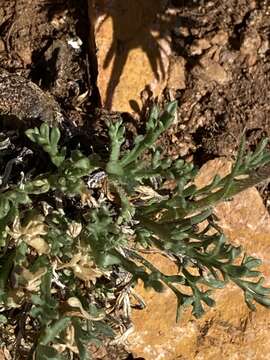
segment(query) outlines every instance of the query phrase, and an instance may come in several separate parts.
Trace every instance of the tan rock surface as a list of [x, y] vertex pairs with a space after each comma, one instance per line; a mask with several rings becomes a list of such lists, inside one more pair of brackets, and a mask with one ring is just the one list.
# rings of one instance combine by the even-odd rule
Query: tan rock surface
[[223, 46], [227, 44], [229, 37], [228, 33], [222, 30], [220, 30], [215, 34], [211, 40], [211, 44], [216, 45], [218, 45]]
[[[141, 285], [136, 289], [145, 299], [147, 306], [144, 311], [133, 311], [133, 320], [135, 324], [135, 331], [129, 338], [130, 348], [136, 356], [141, 356], [148, 360], [213, 360], [219, 358], [223, 360], [269, 360], [270, 340], [269, 334], [270, 322], [270, 311], [257, 304], [257, 312], [251, 312], [245, 304], [240, 290], [231, 285], [224, 289], [215, 293], [216, 307], [208, 310], [205, 316], [198, 320], [193, 319], [189, 310], [184, 310], [180, 324], [175, 324], [175, 315], [176, 301], [174, 296], [168, 289], [162, 294], [158, 294], [152, 291], [145, 291]], [[234, 244], [241, 244], [248, 253], [260, 257], [264, 263], [262, 270], [269, 286], [270, 265], [270, 218], [256, 189], [252, 188], [238, 195], [231, 201], [219, 204], [215, 211], [226, 234]], [[228, 171], [229, 163], [219, 159], [208, 162], [197, 179], [197, 185], [201, 186], [206, 183], [218, 172], [224, 174]], [[167, 259], [152, 256], [152, 261], [165, 272], [170, 273], [175, 270]]]
[[262, 42], [259, 34], [255, 31], [251, 31], [250, 33], [245, 34], [245, 36], [240, 49], [240, 53], [245, 57], [247, 58], [247, 62], [249, 66], [251, 66], [255, 65], [257, 61], [258, 51], [261, 46]]
[[97, 84], [99, 89], [103, 105], [108, 109], [120, 111], [132, 111], [135, 106], [131, 105], [137, 103], [137, 107], [142, 107], [140, 94], [145, 89], [155, 97], [160, 95], [164, 88], [166, 83], [166, 75], [169, 64], [169, 56], [171, 52], [170, 45], [170, 39], [168, 34], [164, 33], [155, 22], [157, 13], [163, 10], [164, 0], [139, 0], [135, 1], [131, 0], [96, 0], [95, 5], [96, 12], [95, 31], [95, 38], [97, 49], [98, 70], [99, 72]]
[[174, 90], [174, 91], [179, 90], [185, 89], [186, 87], [186, 76], [185, 69], [186, 61], [183, 57], [179, 56], [178, 57], [172, 58], [170, 62], [169, 70], [168, 75], [168, 80], [167, 84], [168, 88]]
[[190, 51], [191, 55], [200, 55], [202, 54], [204, 50], [209, 49], [211, 46], [208, 40], [206, 39], [199, 39], [195, 41], [194, 41], [190, 48]]
[[208, 57], [208, 53], [206, 56], [202, 57], [198, 65], [195, 66], [192, 72], [194, 76], [201, 80], [205, 82], [213, 81], [219, 84], [223, 85], [229, 82], [230, 78], [230, 77], [222, 66], [217, 62]]

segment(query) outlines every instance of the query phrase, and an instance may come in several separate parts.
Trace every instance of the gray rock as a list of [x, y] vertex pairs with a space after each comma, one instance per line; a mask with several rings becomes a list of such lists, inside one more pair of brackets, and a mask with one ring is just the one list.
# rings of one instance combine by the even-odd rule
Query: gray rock
[[20, 125], [27, 126], [27, 121], [36, 120], [47, 122], [51, 125], [58, 125], [62, 122], [63, 118], [60, 107], [53, 97], [39, 88], [36, 84], [21, 76], [9, 72], [0, 68], [0, 115], [10, 118], [10, 117], [15, 119], [16, 124]]

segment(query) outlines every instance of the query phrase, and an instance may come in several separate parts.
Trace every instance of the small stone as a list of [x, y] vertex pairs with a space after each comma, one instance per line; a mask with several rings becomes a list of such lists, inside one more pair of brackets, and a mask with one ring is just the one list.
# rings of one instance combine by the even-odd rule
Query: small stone
[[167, 87], [170, 89], [175, 90], [181, 90], [186, 88], [186, 79], [185, 70], [186, 60], [182, 57], [178, 56], [180, 57], [177, 57], [171, 58], [170, 63], [169, 70]]
[[229, 36], [228, 37], [228, 33], [222, 30], [218, 31], [211, 40], [211, 44], [216, 45], [223, 46], [227, 44]]
[[247, 60], [247, 62], [249, 66], [253, 66], [256, 64], [257, 60], [258, 51], [261, 46], [262, 43], [260, 35], [255, 31], [249, 32], [251, 33], [246, 34], [242, 43], [240, 50], [241, 55], [245, 56]]
[[226, 49], [222, 49], [219, 55], [219, 60], [221, 63], [228, 64], [233, 64], [236, 60], [238, 56], [238, 52], [236, 51], [229, 50], [225, 48]]
[[188, 27], [180, 26], [181, 27], [175, 28], [175, 33], [178, 35], [180, 35], [184, 37], [188, 37], [190, 34], [189, 29]]
[[26, 46], [22, 48], [17, 50], [17, 53], [22, 61], [25, 67], [26, 67], [32, 63], [32, 50], [30, 46]]
[[64, 10], [59, 13], [54, 14], [53, 18], [52, 16], [51, 24], [55, 29], [59, 30], [63, 28], [66, 24], [67, 20], [67, 16], [68, 10]]
[[6, 51], [5, 50], [5, 45], [4, 41], [0, 38], [0, 52]]
[[192, 56], [196, 55], [200, 55], [202, 54], [204, 50], [208, 49], [211, 46], [208, 40], [206, 39], [200, 39], [193, 42], [190, 48], [190, 53]]
[[229, 80], [229, 77], [227, 73], [222, 66], [218, 63], [207, 57], [205, 57], [200, 60], [200, 66], [195, 66], [193, 70], [193, 75], [205, 81], [214, 81], [222, 85], [226, 84]]
[[196, 28], [191, 28], [191, 30], [190, 31], [193, 36], [199, 36], [200, 30]]
[[269, 40], [264, 40], [261, 45], [258, 52], [259, 52], [260, 55], [265, 55], [265, 54], [269, 49]]

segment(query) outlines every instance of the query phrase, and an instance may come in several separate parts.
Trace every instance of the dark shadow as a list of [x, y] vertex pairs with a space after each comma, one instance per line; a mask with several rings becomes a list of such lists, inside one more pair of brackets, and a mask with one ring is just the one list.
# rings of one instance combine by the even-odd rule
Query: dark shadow
[[241, 47], [243, 39], [243, 34], [247, 26], [249, 18], [250, 18], [252, 12], [251, 11], [247, 12], [240, 23], [234, 25], [233, 31], [229, 39], [229, 43], [232, 49], [235, 50], [239, 51]]
[[130, 353], [126, 359], [127, 360], [146, 360], [144, 358], [140, 357], [135, 357], [131, 354]]
[[53, 52], [51, 59], [48, 62], [45, 58], [45, 53], [46, 51], [52, 43], [50, 40], [45, 47], [38, 51], [34, 51], [32, 56], [32, 60], [35, 65], [33, 66], [30, 74], [32, 81], [39, 84], [44, 90], [50, 90], [50, 89], [55, 81], [57, 72], [56, 67], [56, 63], [58, 55], [59, 49], [56, 48]]
[[139, 114], [141, 111], [140, 107], [137, 101], [135, 100], [130, 100], [129, 102], [130, 106], [135, 113]]

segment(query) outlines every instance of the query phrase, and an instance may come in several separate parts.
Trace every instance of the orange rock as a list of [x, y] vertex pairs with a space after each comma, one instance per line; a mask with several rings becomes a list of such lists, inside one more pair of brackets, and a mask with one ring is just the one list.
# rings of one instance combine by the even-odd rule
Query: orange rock
[[[218, 357], [223, 360], [269, 360], [270, 344], [269, 330], [270, 324], [270, 311], [257, 304], [257, 312], [251, 312], [244, 302], [242, 291], [231, 284], [224, 289], [216, 291], [214, 296], [217, 306], [208, 310], [205, 316], [198, 320], [192, 318], [190, 309], [184, 310], [180, 323], [176, 325], [175, 320], [176, 298], [168, 289], [160, 295], [151, 290], [147, 291], [140, 284], [136, 290], [145, 299], [147, 306], [145, 310], [137, 310], [133, 312], [133, 319], [136, 331], [129, 337], [130, 345], [129, 349], [137, 356], [141, 356], [148, 360], [214, 360]], [[235, 244], [241, 244], [248, 254], [261, 258], [263, 262], [262, 270], [267, 279], [266, 284], [270, 284], [269, 278], [270, 272], [270, 217], [265, 208], [259, 194], [254, 187], [234, 197], [232, 201], [221, 203], [216, 207], [215, 212], [226, 235]], [[226, 160], [218, 159], [209, 162], [203, 167], [197, 179], [197, 186], [202, 186], [210, 181], [217, 172], [224, 176], [229, 170], [230, 165]], [[166, 273], [172, 273], [176, 270], [167, 258], [151, 255], [151, 260]]]
[[131, 112], [135, 108], [142, 107], [140, 94], [145, 89], [155, 97], [160, 95], [165, 87], [167, 70], [169, 65], [169, 56], [171, 52], [170, 43], [170, 37], [162, 31], [155, 21], [158, 13], [164, 9], [165, 0], [150, 0], [146, 1], [142, 0], [135, 1], [131, 0], [96, 0], [95, 5], [96, 10], [95, 33], [95, 39], [97, 48], [98, 74], [97, 84], [99, 89], [103, 105], [108, 109]]

